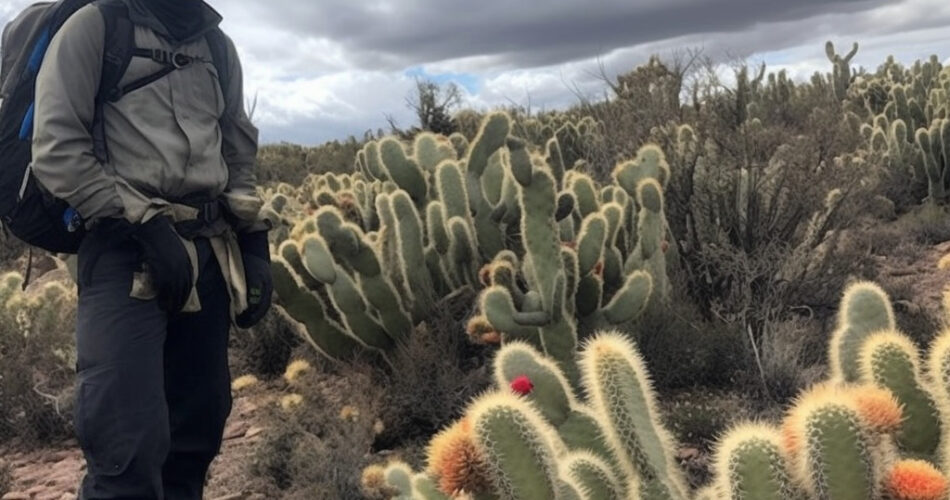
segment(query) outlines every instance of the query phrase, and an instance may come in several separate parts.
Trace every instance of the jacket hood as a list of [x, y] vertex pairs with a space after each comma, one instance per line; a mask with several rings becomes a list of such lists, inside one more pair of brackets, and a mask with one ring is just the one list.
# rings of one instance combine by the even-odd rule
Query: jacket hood
[[[129, 9], [130, 20], [135, 24], [148, 27], [165, 38], [180, 43], [187, 43], [202, 37], [220, 25], [222, 17], [217, 11], [203, 1], [199, 0], [124, 0]], [[176, 13], [175, 4], [198, 4], [191, 13], [183, 13], [181, 18], [173, 17]]]

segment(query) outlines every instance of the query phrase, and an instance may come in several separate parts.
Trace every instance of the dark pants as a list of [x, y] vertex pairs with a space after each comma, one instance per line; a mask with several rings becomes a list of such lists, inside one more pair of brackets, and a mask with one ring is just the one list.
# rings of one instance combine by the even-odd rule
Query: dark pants
[[81, 485], [80, 499], [201, 499], [208, 467], [220, 448], [225, 422], [231, 408], [230, 381], [227, 352], [230, 323], [228, 290], [207, 240], [196, 240], [200, 265], [197, 287], [202, 306], [201, 312], [169, 315], [162, 311], [154, 300], [142, 300], [130, 297], [133, 274], [141, 269], [141, 257], [133, 242], [103, 242], [100, 235], [88, 235], [79, 251], [80, 282], [77, 327], [78, 370], [79, 376], [76, 413], [77, 433], [87, 461], [87, 474]]

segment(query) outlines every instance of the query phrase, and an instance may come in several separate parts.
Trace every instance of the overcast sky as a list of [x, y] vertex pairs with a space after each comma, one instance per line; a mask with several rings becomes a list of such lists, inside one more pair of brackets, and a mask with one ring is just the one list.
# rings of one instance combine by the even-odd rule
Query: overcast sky
[[[414, 123], [404, 101], [417, 77], [456, 82], [463, 88], [468, 106], [483, 109], [510, 103], [531, 104], [536, 109], [565, 107], [576, 101], [575, 91], [594, 96], [604, 93], [597, 74], [602, 63], [610, 75], [630, 70], [653, 53], [668, 54], [677, 49], [701, 47], [707, 55], [720, 59], [740, 57], [766, 62], [771, 70], [786, 69], [796, 78], [806, 78], [816, 70], [828, 71], [830, 65], [824, 55], [824, 41], [831, 39], [845, 52], [854, 40], [862, 44], [854, 64], [874, 68], [890, 53], [907, 62], [937, 54], [944, 60], [950, 59], [950, 0], [543, 0], [515, 2], [506, 0], [210, 0], [225, 17], [224, 29], [232, 36], [242, 56], [248, 97], [259, 96], [255, 118], [264, 142], [289, 141], [314, 144], [385, 126], [387, 114], [406, 127]], [[1, 25], [32, 0], [0, 0]]]

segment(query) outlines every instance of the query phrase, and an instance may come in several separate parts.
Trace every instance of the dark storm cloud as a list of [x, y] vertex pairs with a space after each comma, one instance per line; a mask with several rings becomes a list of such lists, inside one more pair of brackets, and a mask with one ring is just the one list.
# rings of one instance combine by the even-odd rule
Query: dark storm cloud
[[512, 67], [537, 67], [590, 57], [615, 49], [653, 41], [705, 33], [746, 30], [758, 23], [800, 20], [823, 14], [859, 12], [898, 0], [599, 0], [557, 0], [543, 1], [477, 0], [441, 2], [433, 0], [373, 0], [356, 2], [351, 0], [273, 0], [257, 7], [266, 20], [302, 35], [331, 39], [343, 45], [358, 65], [369, 68], [398, 67], [469, 57], [494, 56], [499, 64]]

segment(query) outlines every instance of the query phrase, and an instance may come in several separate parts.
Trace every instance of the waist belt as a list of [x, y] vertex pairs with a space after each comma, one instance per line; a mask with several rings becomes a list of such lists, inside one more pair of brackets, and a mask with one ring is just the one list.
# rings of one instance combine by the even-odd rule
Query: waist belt
[[190, 239], [200, 236], [209, 236], [219, 230], [222, 226], [224, 215], [224, 210], [219, 200], [215, 200], [193, 205], [187, 204], [171, 203], [171, 215], [176, 229], [183, 238]]

